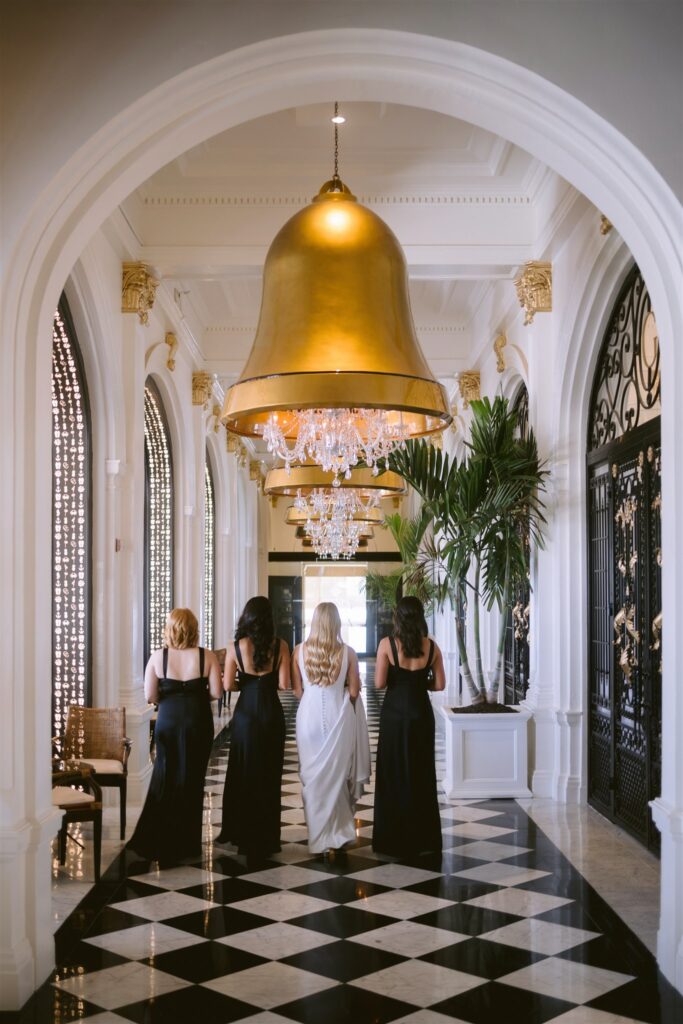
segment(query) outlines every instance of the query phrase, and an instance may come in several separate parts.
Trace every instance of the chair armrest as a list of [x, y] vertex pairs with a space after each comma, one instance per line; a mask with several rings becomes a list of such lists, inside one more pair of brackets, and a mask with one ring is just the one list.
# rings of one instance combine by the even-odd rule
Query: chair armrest
[[84, 778], [82, 782], [83, 789], [91, 792], [95, 799], [95, 801], [101, 804], [102, 800], [102, 790], [95, 778], [95, 774], [93, 773]]
[[129, 737], [124, 737], [122, 743], [123, 741], [123, 751], [122, 762], [125, 769], [129, 757], [132, 746], [132, 741]]

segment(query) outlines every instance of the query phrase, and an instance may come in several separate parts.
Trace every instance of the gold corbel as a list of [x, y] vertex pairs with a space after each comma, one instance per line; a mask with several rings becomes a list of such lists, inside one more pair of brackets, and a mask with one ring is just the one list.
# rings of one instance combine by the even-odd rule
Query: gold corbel
[[552, 312], [552, 263], [545, 261], [529, 261], [524, 265], [524, 269], [515, 281], [515, 285], [520, 306], [525, 310], [524, 326], [532, 324], [535, 313]]
[[166, 365], [169, 371], [173, 372], [175, 369], [175, 354], [178, 347], [178, 343], [176, 335], [172, 332], [166, 332], [165, 337], [165, 343], [169, 348]]
[[148, 266], [141, 262], [124, 262], [122, 266], [122, 313], [137, 313], [141, 324], [147, 325], [149, 317], [149, 312], [153, 306], [159, 281], [153, 277]]
[[600, 221], [600, 225], [599, 229], [601, 235], [605, 236], [612, 230], [613, 226], [612, 222], [603, 214], [601, 214]]
[[496, 369], [499, 374], [504, 372], [506, 365], [503, 350], [507, 344], [506, 334], [502, 331], [495, 339], [493, 343], [493, 349], [496, 356]]
[[468, 409], [470, 401], [480, 399], [480, 371], [467, 371], [459, 374], [458, 383], [460, 395], [463, 401], [463, 405], [464, 409]]
[[212, 408], [212, 412], [211, 414], [214, 420], [214, 425], [213, 427], [214, 433], [218, 433], [220, 422], [221, 407], [219, 404], [215, 403]]
[[212, 384], [212, 379], [210, 374], [204, 371], [197, 371], [192, 374], [192, 404], [195, 406], [206, 406], [210, 397]]

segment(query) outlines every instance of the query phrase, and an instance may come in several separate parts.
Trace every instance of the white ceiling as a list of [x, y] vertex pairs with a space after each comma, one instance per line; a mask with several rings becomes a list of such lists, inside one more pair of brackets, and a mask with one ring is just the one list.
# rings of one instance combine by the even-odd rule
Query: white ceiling
[[[472, 359], [479, 309], [491, 308], [491, 289], [513, 289], [510, 281], [524, 260], [543, 257], [558, 208], [571, 202], [570, 187], [531, 156], [501, 138], [454, 118], [406, 106], [369, 103], [342, 104], [348, 122], [340, 127], [340, 174], [355, 194], [390, 224], [403, 246], [408, 260], [413, 314], [420, 342], [435, 374], [444, 377], [467, 367]], [[269, 244], [283, 223], [311, 199], [333, 171], [333, 129], [329, 104], [287, 110], [240, 125], [195, 147], [159, 171], [125, 201], [120, 211], [135, 239], [139, 257], [153, 266], [170, 301], [178, 307], [209, 369], [229, 380], [239, 375], [253, 338], [259, 313], [262, 267]]]

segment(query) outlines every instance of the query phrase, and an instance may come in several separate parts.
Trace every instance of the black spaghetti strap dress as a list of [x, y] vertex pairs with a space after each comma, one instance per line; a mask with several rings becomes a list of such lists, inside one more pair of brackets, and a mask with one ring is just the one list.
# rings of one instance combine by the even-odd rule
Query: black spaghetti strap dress
[[285, 720], [278, 694], [279, 655], [280, 643], [277, 639], [277, 650], [272, 669], [264, 674], [252, 674], [245, 671], [239, 644], [235, 642], [235, 653], [239, 668], [237, 677], [240, 693], [232, 719], [229, 758], [223, 798], [222, 829], [215, 842], [236, 844], [239, 852], [253, 858], [263, 858], [280, 850], [281, 789], [285, 738]]
[[160, 861], [162, 866], [172, 864], [183, 858], [201, 854], [202, 845], [202, 819], [205, 778], [213, 741], [213, 724], [207, 678], [204, 674], [204, 649], [199, 647], [199, 677], [184, 681], [167, 678], [168, 648], [163, 650], [163, 677], [159, 681], [159, 708], [155, 731], [156, 757], [146, 801], [128, 846], [147, 859]]
[[434, 754], [435, 732], [434, 715], [428, 694], [429, 672], [434, 652], [434, 644], [431, 640], [426, 666], [411, 671], [399, 665], [397, 646], [392, 636], [390, 643], [394, 661], [389, 666], [386, 692], [381, 711], [376, 765], [375, 804], [372, 846], [375, 851], [399, 857], [414, 856], [425, 851], [438, 852], [442, 847], [441, 827], [438, 804]]

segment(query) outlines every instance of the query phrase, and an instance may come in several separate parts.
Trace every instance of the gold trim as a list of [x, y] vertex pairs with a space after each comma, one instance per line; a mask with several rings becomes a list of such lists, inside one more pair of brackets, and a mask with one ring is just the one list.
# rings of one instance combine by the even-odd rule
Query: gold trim
[[507, 344], [507, 338], [505, 333], [501, 332], [495, 339], [493, 343], [493, 349], [496, 356], [496, 370], [499, 374], [504, 372], [506, 365], [503, 350]]
[[545, 261], [529, 261], [524, 265], [524, 269], [515, 280], [516, 291], [520, 305], [525, 311], [524, 325], [526, 326], [532, 323], [536, 313], [552, 311], [552, 263]]
[[166, 332], [165, 337], [165, 343], [168, 347], [169, 350], [166, 364], [169, 371], [173, 372], [175, 369], [175, 356], [178, 346], [178, 341], [176, 335], [172, 332]]
[[210, 374], [204, 371], [197, 371], [192, 374], [192, 404], [195, 406], [202, 406], [206, 407], [211, 393], [212, 385], [212, 379]]
[[[300, 466], [291, 468], [289, 472], [285, 468], [271, 469], [266, 475], [264, 489], [265, 493], [290, 496], [295, 496], [300, 489], [304, 495], [317, 488], [329, 488], [333, 486], [334, 474], [323, 470], [316, 466]], [[406, 493], [407, 489], [404, 481], [398, 474], [388, 471], [375, 477], [369, 468], [352, 469], [350, 479], [340, 478], [339, 486], [344, 489], [353, 488], [383, 497]]]
[[463, 403], [465, 411], [469, 406], [470, 401], [480, 399], [480, 371], [467, 371], [460, 373], [458, 381], [459, 390]]
[[399, 421], [399, 416], [411, 437], [425, 436], [443, 429], [452, 421], [445, 389], [439, 382], [397, 375], [361, 372], [312, 372], [277, 375], [236, 382], [227, 392], [221, 417], [228, 430], [244, 436], [258, 436], [272, 412], [279, 412], [278, 423], [288, 439], [296, 437], [294, 418], [286, 413], [291, 410], [318, 408], [359, 408], [384, 409], [396, 413], [392, 420]]
[[123, 262], [122, 267], [122, 313], [136, 313], [139, 317], [141, 324], [147, 325], [150, 312], [154, 305], [156, 290], [160, 282], [154, 278], [147, 264], [140, 262]]

